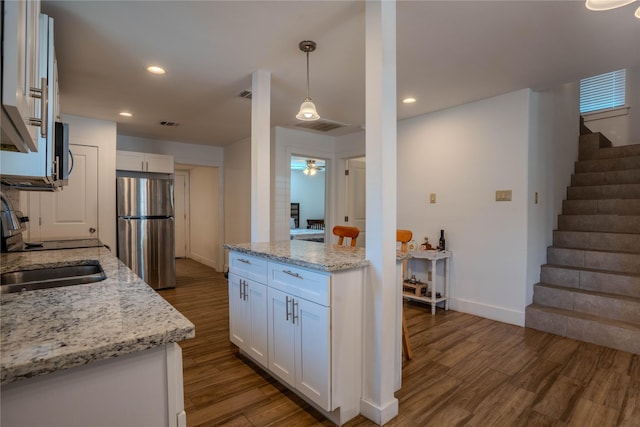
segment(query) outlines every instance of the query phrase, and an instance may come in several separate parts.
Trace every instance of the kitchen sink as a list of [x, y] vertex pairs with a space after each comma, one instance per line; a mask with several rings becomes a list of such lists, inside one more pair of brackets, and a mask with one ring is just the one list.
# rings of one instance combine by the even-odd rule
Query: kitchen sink
[[75, 285], [97, 282], [106, 279], [104, 271], [98, 261], [92, 260], [84, 260], [76, 263], [38, 268], [28, 269], [4, 273], [0, 277], [0, 294], [10, 293]]

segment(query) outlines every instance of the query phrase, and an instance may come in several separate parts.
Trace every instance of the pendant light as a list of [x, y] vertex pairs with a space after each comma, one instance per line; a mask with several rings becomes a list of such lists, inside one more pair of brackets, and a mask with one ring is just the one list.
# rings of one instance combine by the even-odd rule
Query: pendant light
[[[585, 0], [585, 5], [587, 9], [595, 11], [605, 11], [625, 6], [629, 4], [633, 3], [638, 0]], [[640, 7], [638, 7], [635, 12], [634, 16], [640, 20]]]
[[304, 101], [301, 105], [300, 110], [296, 116], [297, 119], [304, 121], [314, 121], [320, 119], [320, 117], [316, 110], [315, 105], [309, 95], [309, 53], [315, 51], [316, 47], [316, 43], [312, 41], [301, 41], [299, 44], [299, 48], [301, 51], [306, 53], [307, 69], [307, 95]]

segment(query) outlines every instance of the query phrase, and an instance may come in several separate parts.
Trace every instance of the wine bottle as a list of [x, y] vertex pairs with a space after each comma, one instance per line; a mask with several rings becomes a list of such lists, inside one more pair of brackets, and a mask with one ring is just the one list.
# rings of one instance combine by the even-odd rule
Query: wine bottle
[[440, 234], [439, 245], [439, 249], [443, 251], [445, 250], [445, 245], [444, 230], [441, 230]]

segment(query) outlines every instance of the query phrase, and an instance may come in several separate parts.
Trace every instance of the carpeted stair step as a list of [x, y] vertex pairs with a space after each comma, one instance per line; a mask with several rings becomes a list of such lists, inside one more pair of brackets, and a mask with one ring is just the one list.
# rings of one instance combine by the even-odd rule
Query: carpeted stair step
[[547, 247], [547, 263], [552, 264], [570, 267], [589, 268], [596, 270], [621, 273], [640, 274], [640, 254], [636, 253], [631, 253], [604, 251], [590, 250], [567, 248]]
[[606, 251], [618, 251], [625, 252], [640, 253], [640, 234], [632, 233], [599, 232], [587, 231], [554, 230], [553, 235], [553, 247], [559, 247], [581, 249], [588, 249]]
[[557, 308], [593, 315], [607, 319], [632, 323], [640, 326], [640, 298], [618, 295], [601, 292], [590, 291], [579, 289], [544, 283], [537, 283], [534, 287], [533, 303], [542, 306]]
[[572, 200], [588, 200], [611, 199], [640, 199], [640, 184], [613, 184], [609, 185], [581, 186], [572, 186], [567, 188], [567, 199]]
[[611, 320], [588, 314], [575, 312], [568, 310], [541, 306], [533, 303], [526, 308], [525, 321], [527, 327], [574, 339], [601, 345], [636, 354], [640, 354], [640, 326], [631, 323]]
[[640, 215], [558, 215], [558, 230], [579, 231], [595, 231], [617, 233], [640, 233]]
[[640, 298], [640, 274], [628, 274], [597, 270], [590, 268], [570, 267], [551, 264], [546, 264], [541, 267], [540, 281], [545, 283], [597, 292], [603, 292], [611, 294], [621, 295]]
[[597, 172], [577, 173], [572, 175], [571, 180], [571, 186], [592, 186], [601, 185], [624, 184], [636, 184], [640, 183], [640, 168], [636, 169], [632, 169], [603, 172]]
[[602, 200], [564, 200], [562, 213], [566, 215], [593, 215], [597, 214], [612, 215], [640, 215], [640, 199], [604, 199]]

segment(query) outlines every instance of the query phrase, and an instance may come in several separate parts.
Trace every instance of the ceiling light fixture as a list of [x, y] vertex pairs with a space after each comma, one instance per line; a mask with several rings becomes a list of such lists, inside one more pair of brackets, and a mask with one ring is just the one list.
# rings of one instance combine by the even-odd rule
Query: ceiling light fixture
[[296, 116], [297, 119], [304, 121], [314, 121], [321, 118], [317, 112], [316, 107], [309, 95], [309, 53], [315, 51], [316, 47], [316, 43], [312, 41], [301, 41], [299, 44], [299, 48], [301, 51], [306, 53], [307, 69], [307, 95], [304, 101], [301, 105], [300, 110]]
[[162, 75], [166, 73], [166, 70], [159, 66], [148, 66], [147, 69], [147, 71], [153, 74]]
[[123, 111], [124, 112], [120, 112], [119, 115], [125, 117], [132, 117], [133, 115], [132, 113]]
[[401, 101], [405, 104], [412, 104], [416, 102], [416, 99], [412, 97], [408, 97], [406, 98], [405, 98]]
[[323, 166], [316, 165], [316, 160], [308, 160], [306, 161], [307, 167], [303, 170], [303, 174], [312, 176], [316, 174], [318, 172], [317, 171], [321, 170], [325, 167]]
[[[633, 3], [638, 0], [585, 0], [585, 7], [590, 10], [595, 11], [605, 11], [625, 6], [629, 4]], [[640, 7], [638, 7], [635, 12], [635, 17], [640, 19]]]

